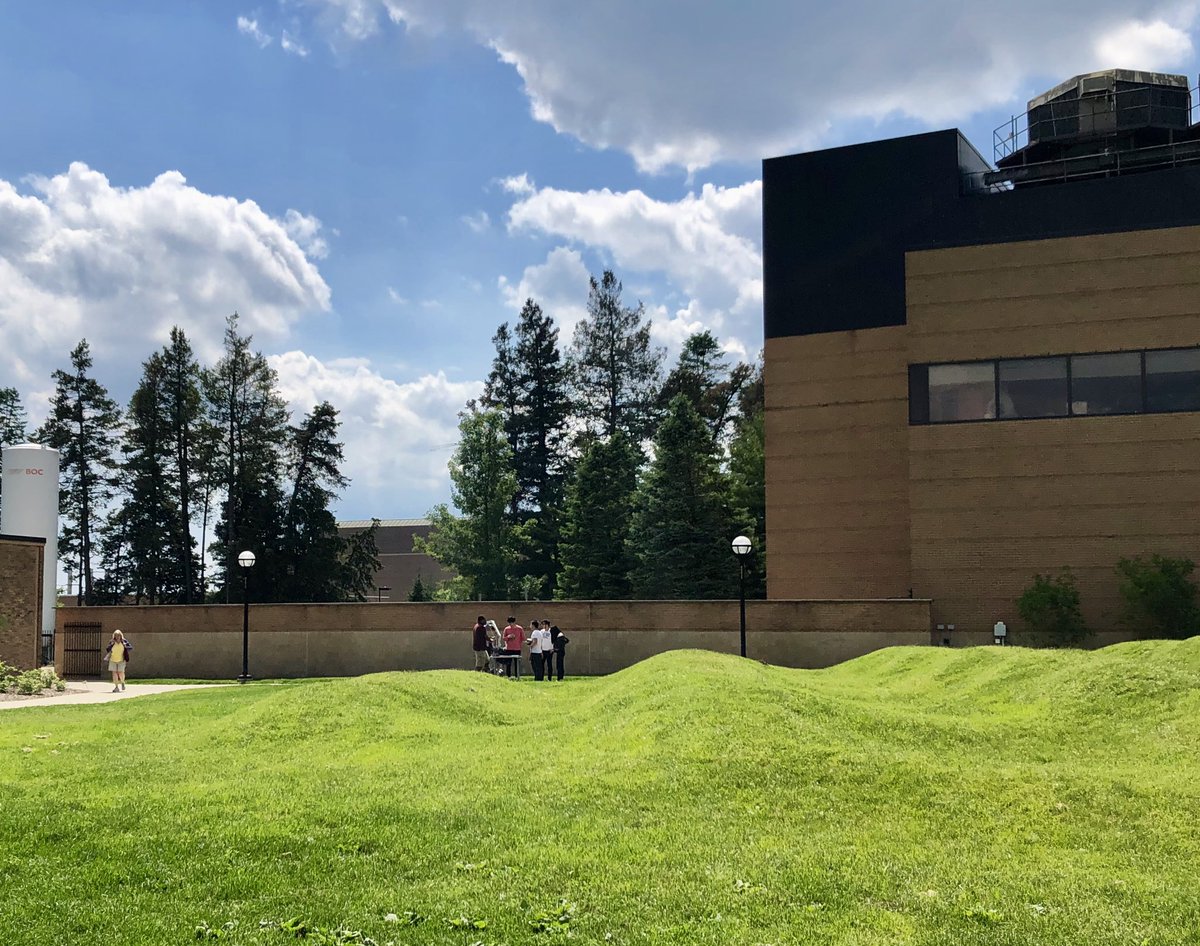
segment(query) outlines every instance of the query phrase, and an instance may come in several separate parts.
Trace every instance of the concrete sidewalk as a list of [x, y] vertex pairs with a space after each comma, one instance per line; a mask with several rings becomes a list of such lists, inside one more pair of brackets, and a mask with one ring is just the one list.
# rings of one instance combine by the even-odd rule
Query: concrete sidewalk
[[111, 681], [68, 681], [68, 691], [47, 696], [36, 696], [17, 698], [0, 699], [0, 710], [21, 708], [103, 703], [119, 701], [141, 696], [217, 686], [227, 686], [233, 684], [201, 684], [167, 685], [128, 683], [125, 691], [113, 694]]

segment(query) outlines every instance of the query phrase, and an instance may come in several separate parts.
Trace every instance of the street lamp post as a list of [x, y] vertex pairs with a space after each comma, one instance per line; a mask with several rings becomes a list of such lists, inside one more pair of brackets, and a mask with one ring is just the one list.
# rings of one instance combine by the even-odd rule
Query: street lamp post
[[377, 586], [377, 603], [381, 603], [383, 593], [391, 590], [391, 586]]
[[731, 547], [739, 563], [740, 620], [740, 651], [742, 658], [746, 657], [746, 624], [745, 601], [745, 567], [746, 559], [751, 550], [752, 544], [748, 537], [740, 535], [732, 540]]
[[256, 555], [251, 551], [247, 550], [240, 553], [237, 558], [238, 564], [242, 568], [243, 576], [244, 605], [243, 612], [243, 658], [242, 673], [238, 678], [239, 683], [245, 684], [250, 678], [248, 671], [248, 626], [249, 606], [248, 587], [249, 573], [256, 560]]

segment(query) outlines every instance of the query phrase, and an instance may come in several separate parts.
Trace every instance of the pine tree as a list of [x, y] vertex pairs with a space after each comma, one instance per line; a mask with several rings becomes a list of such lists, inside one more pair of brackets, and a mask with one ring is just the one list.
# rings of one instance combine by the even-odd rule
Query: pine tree
[[[175, 453], [169, 414], [164, 408], [164, 392], [167, 385], [166, 368], [162, 354], [155, 353], [143, 365], [143, 375], [130, 401], [123, 447], [122, 490], [126, 498], [116, 518], [127, 544], [127, 566], [132, 573], [127, 578], [139, 603], [144, 596], [152, 605], [183, 599], [191, 555], [190, 532], [181, 517], [177, 501], [178, 492], [173, 483]], [[181, 561], [180, 552], [185, 549], [187, 557]]]
[[529, 543], [523, 568], [527, 588], [538, 587], [540, 595], [552, 595], [558, 575], [558, 548], [564, 472], [566, 462], [565, 435], [570, 409], [567, 387], [567, 372], [558, 347], [558, 330], [553, 320], [530, 298], [523, 307], [517, 326], [513, 365], [518, 393], [515, 413], [509, 423], [512, 433], [510, 441], [515, 444], [513, 460], [518, 488], [518, 518], [530, 518]]
[[762, 598], [766, 596], [766, 552], [765, 452], [764, 413], [760, 406], [753, 414], [740, 420], [737, 431], [730, 445], [729, 460], [730, 499], [734, 510], [745, 513], [744, 524], [735, 530], [750, 537], [754, 544], [747, 561], [746, 592], [748, 597]]
[[5, 447], [21, 444], [25, 440], [27, 419], [25, 411], [21, 403], [18, 390], [11, 387], [0, 387], [0, 451]]
[[203, 400], [200, 388], [201, 370], [183, 330], [173, 326], [169, 342], [160, 353], [161, 375], [160, 408], [163, 414], [166, 444], [172, 455], [168, 475], [175, 502], [177, 522], [171, 529], [172, 553], [182, 572], [180, 602], [191, 604], [199, 590], [198, 566], [195, 541], [191, 529], [196, 513], [196, 499], [202, 474], [200, 441], [203, 436]]
[[369, 593], [375, 590], [375, 575], [381, 568], [377, 543], [377, 535], [381, 520], [373, 518], [369, 527], [344, 539], [340, 556], [339, 600], [350, 601], [365, 601]]
[[728, 485], [720, 469], [709, 428], [685, 395], [678, 395], [671, 401], [655, 442], [655, 458], [636, 491], [630, 541], [637, 563], [633, 574], [635, 596], [659, 599], [728, 597], [736, 591], [737, 571], [728, 545], [736, 533], [738, 519], [731, 513]]
[[665, 409], [675, 395], [684, 394], [704, 419], [709, 428], [715, 443], [724, 443], [731, 427], [737, 419], [736, 410], [740, 393], [752, 377], [754, 369], [742, 362], [730, 367], [717, 339], [710, 330], [705, 330], [687, 337], [676, 364], [664, 383], [659, 396], [660, 407]]
[[339, 426], [337, 411], [326, 401], [317, 405], [298, 427], [292, 428], [288, 464], [292, 485], [284, 517], [282, 557], [285, 573], [280, 596], [283, 600], [335, 601], [342, 599], [341, 574], [342, 539], [338, 536], [336, 521], [329, 507], [349, 482], [338, 467], [343, 460], [343, 445], [336, 439]]
[[78, 563], [80, 582], [77, 603], [95, 604], [93, 562], [95, 528], [113, 494], [112, 476], [116, 465], [112, 451], [121, 422], [120, 411], [104, 387], [88, 374], [94, 364], [85, 338], [71, 352], [71, 369], [54, 371], [55, 391], [51, 403], [50, 415], [37, 434], [38, 441], [60, 452], [60, 512], [64, 520], [60, 548], [60, 556]]
[[276, 375], [261, 353], [251, 352], [252, 337], [239, 335], [237, 313], [227, 320], [223, 356], [216, 366], [203, 374], [202, 384], [212, 426], [218, 433], [216, 459], [222, 474], [223, 502], [210, 551], [221, 572], [226, 602], [234, 600], [241, 586], [237, 556], [244, 548], [254, 551], [257, 557], [251, 583], [254, 596], [259, 600], [276, 600], [284, 570], [279, 556], [283, 527], [282, 448], [288, 439], [286, 404], [276, 391]]
[[411, 602], [425, 602], [433, 600], [422, 579], [419, 572], [408, 595], [407, 600]]
[[[498, 328], [492, 339], [495, 350], [492, 367], [486, 380], [480, 405], [483, 409], [499, 411], [503, 419], [505, 433], [509, 443], [510, 452], [514, 457], [518, 451], [516, 418], [521, 390], [516, 364], [516, 354], [511, 332], [507, 323], [503, 323]], [[519, 489], [513, 500], [513, 514], [515, 518], [521, 497]]]
[[428, 538], [416, 537], [414, 550], [429, 552], [444, 565], [458, 573], [469, 586], [471, 595], [494, 599], [506, 597], [516, 577], [522, 547], [527, 543], [526, 526], [513, 523], [509, 513], [517, 487], [510, 450], [499, 410], [465, 412], [460, 421], [460, 441], [450, 463], [451, 500], [462, 516], [455, 516], [444, 503], [433, 508], [429, 515], [432, 527]]
[[592, 443], [581, 459], [567, 487], [560, 554], [562, 568], [558, 590], [558, 597], [581, 599], [624, 599], [632, 596], [631, 574], [635, 563], [629, 550], [633, 495], [636, 488], [640, 454], [622, 432], [609, 439]]
[[608, 438], [621, 430], [637, 445], [650, 436], [657, 420], [656, 402], [664, 352], [650, 344], [650, 323], [644, 320], [644, 307], [628, 308], [621, 301], [622, 285], [610, 270], [605, 270], [600, 281], [591, 278], [586, 318], [576, 327], [571, 354], [575, 404], [578, 414], [593, 434]]

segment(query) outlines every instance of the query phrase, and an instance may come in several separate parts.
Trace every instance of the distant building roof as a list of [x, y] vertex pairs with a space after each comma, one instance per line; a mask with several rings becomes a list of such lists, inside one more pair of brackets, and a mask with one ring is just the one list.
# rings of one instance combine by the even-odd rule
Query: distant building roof
[[[382, 519], [378, 520], [380, 528], [430, 526], [431, 521], [420, 517], [419, 519]], [[365, 529], [370, 527], [373, 520], [364, 519], [362, 520], [346, 520], [337, 522], [337, 528], [341, 529], [360, 528]]]

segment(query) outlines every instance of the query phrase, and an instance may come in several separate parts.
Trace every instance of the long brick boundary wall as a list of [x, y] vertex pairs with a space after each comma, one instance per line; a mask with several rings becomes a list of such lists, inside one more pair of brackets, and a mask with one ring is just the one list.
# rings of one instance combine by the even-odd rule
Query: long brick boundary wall
[[[736, 654], [739, 649], [738, 601], [668, 601], [575, 602], [375, 603], [349, 604], [251, 604], [249, 619], [249, 666], [252, 677], [269, 678], [355, 675], [388, 670], [471, 669], [471, 627], [480, 613], [503, 626], [510, 613], [528, 630], [531, 620], [549, 618], [568, 635], [567, 672], [572, 675], [608, 674], [664, 651], [697, 648]], [[747, 601], [747, 656], [783, 666], [806, 668], [825, 667], [891, 645], [930, 645], [930, 602], [926, 600]], [[65, 623], [86, 621], [100, 624], [105, 642], [118, 627], [131, 637], [136, 649], [128, 671], [130, 677], [232, 679], [241, 672], [243, 610], [241, 605], [61, 607], [56, 620], [60, 641]]]
[[0, 661], [24, 669], [36, 667], [40, 662], [44, 555], [45, 539], [0, 535]]

